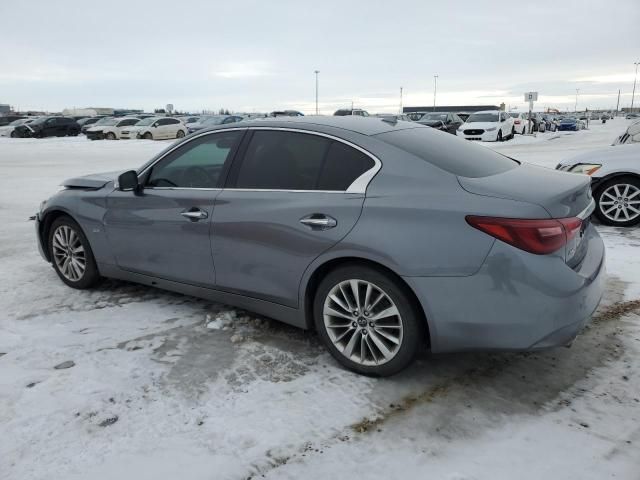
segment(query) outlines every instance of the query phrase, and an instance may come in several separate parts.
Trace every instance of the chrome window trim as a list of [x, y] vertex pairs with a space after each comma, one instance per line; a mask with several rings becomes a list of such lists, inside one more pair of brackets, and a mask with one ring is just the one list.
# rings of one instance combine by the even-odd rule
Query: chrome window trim
[[[154, 162], [138, 173], [138, 179], [142, 176], [155, 165], [178, 148], [195, 140], [203, 136], [231, 131], [246, 130], [259, 130], [284, 131], [300, 133], [319, 136], [340, 142], [357, 150], [371, 158], [374, 162], [374, 166], [356, 178], [346, 190], [306, 190], [284, 189], [259, 189], [237, 188], [225, 188], [224, 190], [237, 191], [280, 192], [303, 193], [329, 193], [366, 194], [366, 190], [369, 184], [382, 167], [382, 162], [374, 155], [360, 146], [341, 138], [327, 133], [301, 129], [285, 127], [255, 126], [249, 126], [245, 127], [233, 127], [203, 132], [192, 137], [188, 141], [182, 142], [169, 150]], [[183, 187], [159, 187], [165, 189], [197, 190], [197, 188]], [[223, 190], [219, 188], [206, 190]]]

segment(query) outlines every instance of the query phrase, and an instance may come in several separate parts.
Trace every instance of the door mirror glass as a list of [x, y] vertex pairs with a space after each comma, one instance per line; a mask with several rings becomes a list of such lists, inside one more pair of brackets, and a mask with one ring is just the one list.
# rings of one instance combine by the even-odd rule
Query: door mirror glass
[[138, 190], [138, 181], [137, 172], [133, 170], [122, 173], [118, 176], [117, 181], [117, 186], [118, 190], [123, 191]]

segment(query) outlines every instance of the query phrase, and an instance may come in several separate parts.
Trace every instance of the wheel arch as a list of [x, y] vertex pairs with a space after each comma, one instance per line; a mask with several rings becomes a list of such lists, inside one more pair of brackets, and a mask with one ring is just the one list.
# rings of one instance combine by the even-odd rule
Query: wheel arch
[[640, 173], [628, 171], [621, 171], [619, 172], [613, 172], [608, 174], [603, 177], [598, 178], [597, 183], [593, 187], [594, 193], [600, 190], [604, 184], [611, 180], [615, 178], [622, 177], [631, 177], [640, 180]]
[[313, 305], [317, 289], [322, 279], [329, 273], [339, 267], [347, 265], [357, 265], [370, 267], [392, 277], [407, 293], [411, 299], [416, 312], [424, 324], [425, 340], [430, 347], [431, 343], [431, 330], [424, 305], [421, 302], [411, 286], [399, 275], [391, 268], [377, 261], [368, 258], [356, 256], [342, 256], [328, 259], [315, 266], [312, 271], [306, 277], [306, 281], [303, 286], [301, 302], [304, 320], [305, 323], [304, 328], [313, 328], [314, 324], [313, 319]]
[[68, 216], [75, 222], [80, 225], [76, 218], [67, 210], [61, 207], [56, 207], [45, 212], [40, 221], [38, 234], [41, 242], [46, 259], [51, 263], [51, 255], [49, 251], [48, 239], [51, 226], [56, 219], [62, 216]]

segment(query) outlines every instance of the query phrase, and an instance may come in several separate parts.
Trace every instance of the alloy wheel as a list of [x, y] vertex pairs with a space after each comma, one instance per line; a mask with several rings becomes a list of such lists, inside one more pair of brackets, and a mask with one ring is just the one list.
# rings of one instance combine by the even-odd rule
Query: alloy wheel
[[86, 257], [85, 250], [79, 235], [74, 229], [67, 225], [61, 225], [55, 231], [52, 238], [52, 252], [55, 263], [60, 273], [67, 279], [73, 282], [81, 280], [84, 275], [86, 268]]
[[333, 287], [326, 297], [323, 308], [324, 325], [329, 338], [338, 351], [348, 359], [362, 366], [380, 365], [388, 362], [398, 353], [403, 341], [403, 321], [398, 308], [388, 294], [378, 286], [365, 280], [352, 279], [341, 282]]
[[603, 192], [599, 201], [599, 208], [604, 216], [613, 222], [626, 222], [634, 220], [640, 216], [640, 188], [630, 184], [616, 184], [612, 185]]

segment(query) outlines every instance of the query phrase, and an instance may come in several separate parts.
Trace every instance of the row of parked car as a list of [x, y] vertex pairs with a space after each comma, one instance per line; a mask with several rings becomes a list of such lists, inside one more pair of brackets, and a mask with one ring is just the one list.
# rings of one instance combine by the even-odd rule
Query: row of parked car
[[92, 117], [77, 119], [71, 117], [57, 116], [28, 117], [17, 119], [5, 126], [0, 128], [0, 136], [19, 138], [39, 138], [57, 136], [76, 136], [80, 134], [85, 134], [89, 140], [109, 140], [142, 138], [151, 140], [172, 139], [179, 139], [190, 133], [210, 126], [237, 122], [245, 118], [238, 115], [211, 115], [176, 117], [158, 116], [142, 114], [141, 115], [121, 117]]

